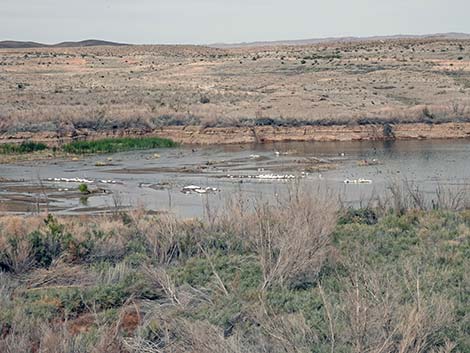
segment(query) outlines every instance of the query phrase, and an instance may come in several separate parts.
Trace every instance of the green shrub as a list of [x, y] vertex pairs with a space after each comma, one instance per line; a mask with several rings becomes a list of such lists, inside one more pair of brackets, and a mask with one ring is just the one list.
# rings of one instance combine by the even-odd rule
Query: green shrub
[[358, 223], [363, 224], [372, 225], [377, 223], [378, 219], [376, 212], [370, 208], [361, 208], [357, 209], [353, 208], [348, 208], [344, 213], [339, 219], [338, 224]]
[[64, 232], [64, 228], [50, 213], [44, 221], [47, 227], [46, 233], [38, 230], [31, 233], [29, 239], [34, 257], [37, 264], [41, 266], [47, 267], [51, 265], [52, 261], [61, 255], [63, 251], [69, 247], [73, 240], [72, 235]]
[[208, 258], [204, 257], [200, 258], [191, 258], [182, 266], [172, 269], [177, 284], [187, 283], [199, 287], [206, 287], [213, 283], [214, 275], [213, 265], [217, 274], [226, 285], [238, 291], [243, 292], [247, 290], [257, 289], [262, 281], [261, 269], [255, 258], [251, 256], [240, 256], [234, 255], [224, 256], [216, 255]]
[[80, 184], [78, 188], [80, 192], [86, 194], [90, 193], [89, 188], [88, 190], [88, 185], [84, 183]]

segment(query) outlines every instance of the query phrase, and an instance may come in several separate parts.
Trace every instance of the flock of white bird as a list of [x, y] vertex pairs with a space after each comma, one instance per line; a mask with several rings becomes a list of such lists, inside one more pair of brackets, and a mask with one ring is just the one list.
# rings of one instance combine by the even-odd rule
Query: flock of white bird
[[372, 184], [372, 180], [359, 178], [360, 179], [354, 179], [352, 180], [348, 179], [344, 180], [344, 183], [347, 184]]
[[249, 179], [270, 180], [285, 180], [294, 179], [300, 177], [304, 177], [308, 175], [308, 173], [303, 173], [299, 176], [294, 175], [290, 174], [278, 174], [268, 173], [270, 174], [249, 175], [233, 175], [229, 174], [225, 177], [232, 179]]
[[[290, 180], [298, 178], [305, 178], [309, 173], [303, 172], [298, 176], [291, 174], [273, 174], [273, 173], [254, 175], [227, 175], [227, 177], [232, 179], [234, 178], [241, 179], [245, 178], [263, 180]], [[181, 192], [185, 194], [208, 194], [220, 191], [220, 189], [213, 187], [203, 187], [195, 185], [189, 185], [182, 188]], [[58, 182], [91, 184], [96, 181], [84, 178], [64, 178], [47, 178], [48, 181]], [[344, 184], [371, 184], [372, 180], [360, 178], [358, 179], [348, 179], [344, 180]], [[106, 184], [119, 184], [119, 182], [112, 180], [106, 180], [105, 179], [97, 181]], [[253, 154], [249, 156], [252, 159], [256, 159], [260, 158], [260, 155]], [[280, 156], [281, 152], [275, 151], [275, 156]], [[318, 178], [322, 179], [321, 173]], [[344, 156], [344, 152], [340, 155]]]
[[[64, 178], [49, 178], [46, 180], [55, 182], [72, 183], [92, 184], [96, 182], [93, 180], [88, 179], [84, 178], [68, 178], [62, 177]], [[120, 183], [114, 180], [99, 180], [98, 182], [106, 184], [117, 184]]]
[[221, 190], [218, 189], [213, 187], [202, 187], [194, 185], [190, 185], [188, 186], [183, 187], [182, 192], [185, 194], [192, 194], [190, 193], [203, 194], [214, 193]]

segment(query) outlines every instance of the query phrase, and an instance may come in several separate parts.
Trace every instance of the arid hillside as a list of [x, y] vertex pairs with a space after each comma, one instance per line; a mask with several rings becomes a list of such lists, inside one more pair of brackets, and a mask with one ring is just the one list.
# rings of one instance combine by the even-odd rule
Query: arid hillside
[[84, 129], [103, 131], [133, 129], [148, 131], [163, 126], [192, 125], [206, 127], [221, 127], [265, 125], [283, 126], [356, 124], [409, 122], [436, 123], [452, 121], [466, 122], [470, 117], [470, 40], [416, 39], [395, 40], [321, 44], [304, 46], [274, 46], [222, 49], [192, 46], [143, 46], [64, 48], [4, 49], [0, 51], [0, 131], [5, 135], [27, 131], [47, 131], [65, 135]]

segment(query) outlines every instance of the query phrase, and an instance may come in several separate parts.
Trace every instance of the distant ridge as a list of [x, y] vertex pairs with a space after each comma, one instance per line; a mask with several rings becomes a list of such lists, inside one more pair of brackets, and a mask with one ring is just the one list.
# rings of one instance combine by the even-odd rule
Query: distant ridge
[[0, 48], [37, 48], [47, 46], [45, 45], [40, 43], [32, 42], [10, 41], [0, 41]]
[[76, 42], [70, 41], [53, 44], [50, 45], [48, 44], [26, 41], [0, 41], [0, 49], [10, 49], [33, 48], [65, 48], [80, 47], [103, 46], [123, 46], [128, 44], [106, 41], [100, 40], [90, 39], [88, 40], [80, 41]]
[[263, 46], [290, 45], [305, 45], [338, 42], [350, 42], [369, 41], [386, 40], [409, 39], [446, 39], [463, 40], [470, 39], [470, 34], [462, 33], [450, 32], [448, 33], [442, 33], [419, 35], [410, 35], [402, 34], [398, 35], [382, 36], [356, 37], [337, 37], [317, 38], [297, 40], [264, 41], [233, 43], [218, 43], [210, 44], [209, 47], [220, 48], [254, 47]]
[[[288, 45], [292, 46], [299, 45], [308, 45], [326, 43], [342, 43], [368, 41], [390, 40], [409, 39], [442, 39], [465, 40], [470, 40], [470, 34], [464, 33], [450, 32], [448, 33], [442, 33], [419, 35], [410, 35], [404, 34], [384, 36], [354, 37], [355, 36], [343, 37], [335, 37], [317, 38], [294, 40], [261, 41], [234, 43], [216, 43], [205, 45], [214, 48], [231, 48], [248, 47], [271, 46], [277, 46]], [[30, 41], [14, 41], [10, 40], [0, 41], [0, 49], [44, 48], [66, 48], [81, 47], [104, 46], [124, 46], [133, 44], [122, 43], [92, 39], [80, 41], [68, 41], [55, 44], [47, 44]]]

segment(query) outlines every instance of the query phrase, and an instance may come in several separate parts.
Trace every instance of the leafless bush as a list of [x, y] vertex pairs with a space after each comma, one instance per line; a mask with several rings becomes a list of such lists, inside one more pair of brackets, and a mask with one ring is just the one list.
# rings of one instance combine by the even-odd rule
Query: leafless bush
[[[39, 352], [44, 353], [85, 353], [93, 351], [94, 342], [90, 338], [82, 334], [74, 334], [70, 332], [64, 324], [60, 325], [51, 325], [43, 324], [40, 326], [41, 340], [39, 344]], [[98, 330], [100, 334], [103, 334], [102, 330]]]
[[279, 197], [274, 203], [264, 202], [260, 200], [249, 202], [240, 198], [233, 198], [224, 212], [216, 217], [215, 226], [234, 235], [254, 250], [259, 259], [263, 273], [263, 290], [274, 284], [286, 284], [302, 276], [315, 277], [326, 259], [329, 247], [329, 237], [336, 223], [339, 205], [335, 196], [331, 192], [323, 190], [307, 190], [303, 185], [296, 185], [289, 191], [285, 197]]
[[306, 322], [305, 318], [300, 313], [280, 316], [272, 315], [265, 316], [263, 320], [260, 322], [264, 335], [263, 339], [266, 343], [265, 345], [270, 348], [266, 351], [273, 352], [300, 353], [307, 353], [312, 351], [312, 346], [318, 342], [318, 338], [310, 326]]
[[34, 260], [31, 254], [31, 246], [27, 239], [23, 236], [16, 237], [12, 236], [5, 236], [0, 234], [0, 269], [2, 268], [14, 272], [19, 273], [29, 270], [34, 263]]
[[402, 183], [398, 181], [390, 182], [388, 186], [389, 195], [386, 196], [385, 202], [381, 203], [383, 208], [387, 208], [391, 207], [396, 214], [403, 214], [406, 210], [415, 209], [424, 209], [424, 196], [418, 187], [415, 188], [414, 186], [406, 181]]
[[34, 262], [31, 253], [31, 246], [28, 240], [28, 234], [41, 226], [42, 220], [38, 217], [30, 217], [26, 223], [24, 218], [13, 216], [2, 217], [0, 221], [0, 270], [2, 269], [19, 273], [30, 269]]
[[402, 181], [394, 181], [390, 182], [387, 188], [389, 193], [384, 197], [378, 200], [379, 207], [384, 211], [391, 209], [397, 214], [402, 214], [410, 210], [419, 210], [423, 211], [432, 210], [440, 210], [461, 211], [470, 208], [470, 191], [467, 187], [449, 186], [437, 185], [436, 189], [432, 192], [426, 191], [418, 185], [408, 180]]
[[143, 270], [146, 277], [149, 281], [149, 283], [153, 284], [153, 288], [155, 288], [161, 293], [162, 297], [166, 297], [172, 305], [179, 306], [183, 305], [179, 297], [179, 294], [172, 279], [164, 269], [160, 268], [156, 268], [148, 266], [144, 266]]
[[[41, 333], [39, 328], [41, 325], [40, 321], [29, 318], [19, 310], [16, 310], [14, 316], [13, 324], [7, 328], [8, 334], [3, 337], [0, 337], [0, 351], [7, 353], [30, 352], [38, 349], [41, 338]], [[3, 326], [1, 330], [6, 330]]]
[[217, 352], [229, 353], [234, 352], [252, 353], [259, 352], [277, 352], [296, 353], [311, 352], [311, 347], [319, 340], [301, 314], [291, 314], [279, 316], [272, 314], [260, 314], [258, 318], [254, 312], [252, 317], [245, 318], [245, 321], [252, 323], [249, 330], [245, 328], [236, 328], [227, 336], [223, 330], [206, 322], [191, 321], [179, 318], [174, 309], [160, 306], [148, 305], [144, 309], [147, 313], [143, 323], [134, 336], [124, 339], [125, 347], [132, 352], [144, 352], [155, 353], [160, 352], [171, 353], [200, 352], [204, 353]]
[[220, 231], [229, 230], [231, 233], [236, 234], [240, 238], [245, 240], [248, 239], [249, 230], [252, 223], [247, 221], [252, 214], [251, 210], [253, 209], [253, 200], [248, 200], [243, 198], [241, 193], [235, 193], [232, 197], [228, 199], [226, 205], [218, 210], [219, 212], [216, 216], [216, 221], [212, 225], [212, 229], [215, 231]]
[[291, 193], [287, 199], [274, 206], [264, 203], [256, 204], [254, 215], [245, 219], [249, 240], [258, 255], [263, 273], [263, 280], [262, 289], [266, 289], [274, 283], [285, 284], [302, 275], [315, 276], [321, 268], [327, 256], [329, 244], [329, 237], [336, 224], [338, 205], [335, 198], [328, 192], [318, 192], [303, 190], [301, 192]]
[[[12, 295], [14, 291], [14, 290], [18, 285], [18, 281], [13, 279], [10, 275], [0, 272], [0, 307], [4, 310], [6, 310], [6, 308], [10, 307], [12, 303]], [[0, 330], [1, 328], [1, 322], [0, 324]]]
[[192, 322], [185, 319], [177, 318], [171, 310], [162, 310], [160, 306], [151, 305], [146, 308], [147, 312], [142, 325], [139, 329], [134, 337], [130, 338], [124, 339], [124, 346], [132, 352], [158, 353], [162, 352], [169, 353], [199, 352], [203, 353], [222, 352], [240, 352], [233, 341], [224, 339], [222, 330], [211, 325], [206, 322]]
[[128, 242], [134, 235], [127, 225], [124, 224], [121, 220], [110, 217], [101, 217], [91, 224], [86, 222], [79, 222], [79, 223], [68, 220], [65, 224], [65, 230], [81, 241], [85, 240], [88, 235], [93, 234], [100, 234], [103, 236], [94, 237], [94, 245], [91, 253], [89, 256], [91, 260], [105, 259], [110, 260], [116, 260], [122, 258], [125, 253]]
[[450, 210], [459, 211], [464, 210], [470, 208], [470, 190], [466, 187], [455, 188], [438, 185], [436, 191], [436, 195], [433, 207], [437, 209]]
[[104, 270], [99, 273], [99, 282], [103, 284], [111, 284], [118, 283], [124, 280], [129, 275], [130, 271], [130, 265], [125, 262], [121, 262], [113, 266], [109, 267], [108, 269]]
[[[354, 352], [370, 352], [379, 353], [390, 352], [413, 353], [429, 352], [434, 347], [451, 347], [452, 343], [440, 341], [439, 335], [455, 317], [451, 303], [438, 293], [429, 293], [425, 295], [421, 289], [423, 279], [414, 270], [415, 276], [407, 275], [406, 271], [413, 272], [412, 267], [406, 267], [404, 273], [388, 272], [378, 270], [364, 264], [361, 259], [356, 263], [350, 263], [350, 276], [342, 281], [338, 301], [339, 305], [333, 307], [334, 327], [338, 334], [331, 337], [343, 344], [351, 344]], [[400, 288], [404, 283], [411, 293], [411, 300], [404, 300], [403, 292]], [[337, 294], [331, 293], [326, 293], [332, 298]]]
[[175, 216], [169, 215], [162, 215], [161, 217], [150, 219], [146, 219], [142, 217], [135, 221], [136, 226], [144, 236], [149, 246], [149, 249], [159, 263], [164, 264], [169, 264], [179, 251], [179, 241], [184, 231], [184, 227], [181, 221], [177, 220]]
[[56, 261], [48, 268], [37, 269], [26, 276], [24, 280], [26, 286], [29, 290], [49, 288], [54, 287], [52, 288], [71, 287], [76, 286], [82, 288], [94, 283], [98, 279], [94, 275], [86, 271], [80, 266], [75, 266], [65, 263], [60, 259]]

